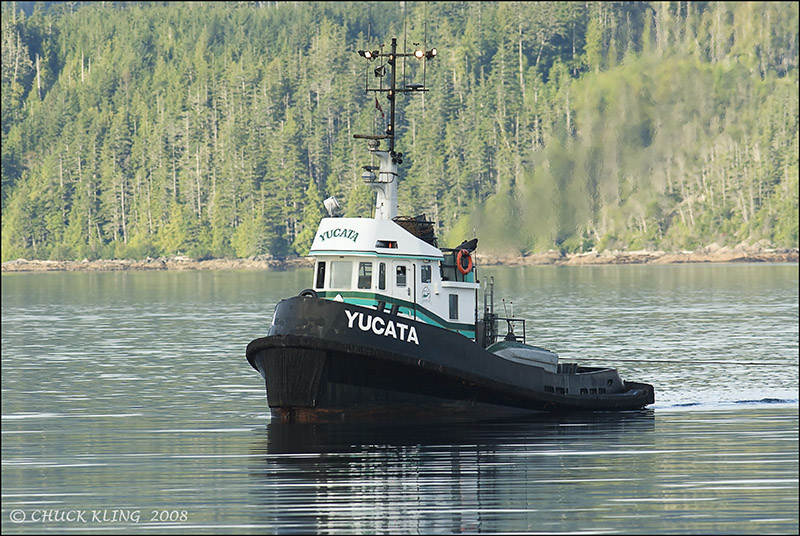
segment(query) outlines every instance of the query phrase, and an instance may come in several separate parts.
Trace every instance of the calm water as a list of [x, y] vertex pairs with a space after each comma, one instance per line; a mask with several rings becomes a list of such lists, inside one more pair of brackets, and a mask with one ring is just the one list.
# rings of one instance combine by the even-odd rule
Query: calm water
[[247, 533], [543, 533], [796, 534], [798, 530], [798, 265], [711, 265], [487, 268], [480, 275], [495, 275], [497, 302], [530, 319], [528, 339], [558, 352], [564, 360], [617, 364], [623, 377], [655, 384], [656, 404], [646, 411], [573, 417], [534, 417], [516, 421], [460, 424], [283, 425], [269, 422], [263, 380], [244, 360], [247, 342], [265, 333], [276, 301], [308, 286], [311, 270], [283, 272], [182, 272], [2, 274], [2, 532]]

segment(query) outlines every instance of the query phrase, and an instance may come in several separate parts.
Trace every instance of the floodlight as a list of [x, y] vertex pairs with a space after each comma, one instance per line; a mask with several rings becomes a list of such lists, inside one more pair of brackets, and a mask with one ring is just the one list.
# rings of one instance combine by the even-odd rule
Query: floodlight
[[336, 215], [336, 211], [341, 208], [335, 197], [331, 196], [324, 200], [323, 204], [328, 213], [330, 217], [334, 217]]

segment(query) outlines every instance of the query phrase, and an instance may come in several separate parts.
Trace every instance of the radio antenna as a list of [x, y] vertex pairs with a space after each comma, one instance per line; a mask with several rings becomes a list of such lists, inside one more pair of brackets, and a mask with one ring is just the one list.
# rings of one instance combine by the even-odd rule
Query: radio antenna
[[[403, 49], [404, 53], [407, 49], [407, 29], [406, 16], [406, 12], [405, 7], [403, 11], [404, 15], [404, 30]], [[403, 64], [402, 87], [406, 87], [407, 83], [406, 74], [406, 59], [404, 56], [403, 60]]]

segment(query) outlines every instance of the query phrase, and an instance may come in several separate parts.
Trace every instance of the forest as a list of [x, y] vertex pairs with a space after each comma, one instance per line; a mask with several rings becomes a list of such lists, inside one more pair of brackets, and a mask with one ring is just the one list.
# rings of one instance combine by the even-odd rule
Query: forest
[[[440, 245], [451, 247], [476, 235], [482, 251], [526, 255], [542, 251], [679, 250], [748, 244], [777, 248], [798, 248], [798, 3], [788, 2], [265, 2], [62, 2], [2, 2], [2, 259], [127, 259], [179, 255], [198, 259], [306, 256], [323, 212], [322, 199], [335, 195], [345, 216], [371, 216], [375, 194], [361, 179], [363, 165], [371, 164], [365, 143], [353, 134], [381, 134], [387, 102], [364, 90], [374, 67], [356, 52], [376, 49], [396, 38], [401, 48], [436, 47], [439, 55], [425, 63], [425, 93], [397, 98], [397, 148], [404, 153], [399, 190], [400, 214], [435, 220]], [[408, 72], [419, 78], [420, 69], [410, 64]]]

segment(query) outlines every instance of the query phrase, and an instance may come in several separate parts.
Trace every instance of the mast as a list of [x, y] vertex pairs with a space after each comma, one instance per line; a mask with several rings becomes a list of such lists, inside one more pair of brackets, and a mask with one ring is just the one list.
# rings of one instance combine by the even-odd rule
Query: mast
[[[371, 62], [385, 57], [386, 62], [373, 70], [375, 77], [379, 79], [378, 87], [370, 87], [368, 71], [365, 75], [365, 93], [376, 93], [376, 107], [379, 107], [377, 94], [385, 93], [390, 104], [389, 121], [384, 135], [354, 135], [354, 138], [367, 139], [369, 151], [380, 159], [380, 166], [363, 166], [362, 179], [377, 191], [374, 219], [393, 219], [397, 217], [397, 188], [399, 180], [398, 166], [402, 163], [402, 152], [395, 152], [395, 133], [396, 97], [397, 93], [426, 92], [424, 76], [425, 70], [423, 68], [423, 84], [410, 84], [398, 89], [396, 75], [398, 58], [414, 57], [418, 60], [424, 62], [436, 56], [437, 52], [435, 48], [428, 51], [419, 48], [412, 53], [397, 53], [397, 38], [392, 38], [389, 53], [383, 53], [383, 44], [380, 51], [359, 50], [358, 54]], [[386, 73], [386, 65], [388, 65], [390, 79], [388, 88], [383, 86], [383, 78]], [[379, 150], [380, 140], [388, 140], [388, 151]]]

